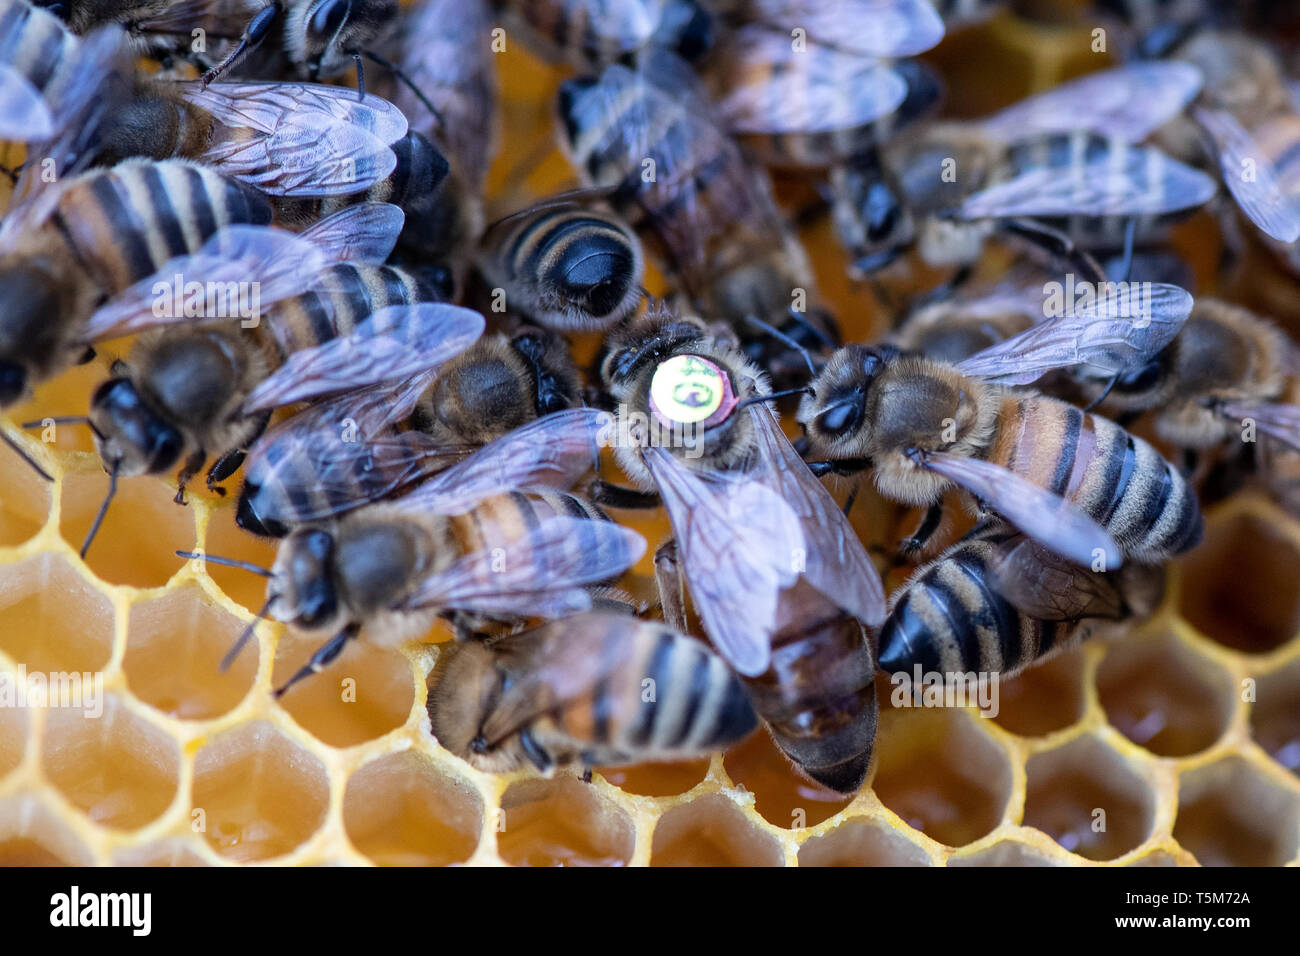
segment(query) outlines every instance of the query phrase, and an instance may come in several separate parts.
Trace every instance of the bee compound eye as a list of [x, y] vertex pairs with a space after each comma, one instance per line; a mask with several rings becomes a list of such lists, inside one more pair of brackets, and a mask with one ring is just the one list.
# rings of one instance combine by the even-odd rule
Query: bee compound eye
[[343, 24], [350, 10], [350, 0], [322, 0], [309, 11], [307, 26], [307, 31], [319, 39], [327, 39], [333, 36]]

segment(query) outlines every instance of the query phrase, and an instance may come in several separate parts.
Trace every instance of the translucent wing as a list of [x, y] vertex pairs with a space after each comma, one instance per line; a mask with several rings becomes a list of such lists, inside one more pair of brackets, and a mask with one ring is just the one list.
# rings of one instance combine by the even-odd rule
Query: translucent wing
[[1054, 144], [1037, 155], [1034, 162], [1012, 178], [979, 191], [964, 200], [956, 211], [960, 218], [971, 219], [1019, 217], [1114, 216], [1159, 215], [1199, 207], [1212, 198], [1217, 189], [1212, 178], [1150, 147], [1132, 146], [1113, 139], [1107, 147], [1080, 143], [1077, 151], [1068, 141]]
[[791, 133], [841, 130], [864, 126], [898, 109], [907, 94], [907, 81], [890, 66], [862, 56], [825, 47], [795, 52], [790, 36], [751, 26], [739, 29], [727, 48], [728, 73], [725, 92], [717, 104], [719, 114], [732, 132]]
[[[259, 304], [262, 309], [305, 290], [312, 277], [326, 263], [319, 246], [299, 236], [268, 226], [232, 225], [217, 232], [195, 253], [171, 259], [160, 270], [111, 298], [93, 314], [84, 327], [83, 338], [87, 341], [132, 334], [157, 325], [224, 317], [233, 313], [207, 301], [209, 294], [224, 295], [248, 282], [257, 282]], [[185, 284], [198, 283], [203, 287], [204, 302], [201, 317], [176, 314], [174, 290], [179, 283], [184, 306]]]
[[1300, 450], [1300, 406], [1282, 403], [1263, 403], [1229, 402], [1221, 405], [1220, 412], [1227, 418], [1243, 421], [1250, 420], [1254, 422], [1258, 430], [1284, 443], [1293, 449]]
[[203, 23], [224, 23], [234, 25], [226, 36], [219, 36], [208, 30], [207, 40], [222, 39], [237, 40], [239, 36], [239, 25], [259, 11], [266, 4], [261, 0], [242, 0], [237, 6], [229, 0], [170, 0], [163, 9], [145, 15], [138, 23], [140, 33], [176, 33], [188, 36], [195, 25]]
[[540, 522], [503, 555], [482, 551], [460, 557], [444, 572], [427, 577], [403, 603], [403, 608], [457, 608], [488, 614], [534, 617], [561, 616], [589, 609], [592, 603], [587, 588], [618, 576], [638, 561], [647, 548], [641, 535], [608, 521], [552, 516]]
[[361, 192], [388, 176], [396, 166], [396, 157], [388, 145], [405, 135], [408, 122], [395, 106], [372, 94], [361, 100], [355, 92], [340, 87], [295, 83], [215, 83], [205, 87], [197, 83], [185, 83], [181, 92], [188, 101], [209, 111], [223, 127], [200, 159], [275, 196], [318, 197]]
[[482, 732], [490, 744], [501, 741], [541, 716], [585, 694], [607, 676], [618, 673], [629, 661], [635, 648], [633, 640], [613, 642], [606, 637], [609, 627], [627, 626], [617, 615], [591, 611], [516, 635], [509, 635], [493, 641], [491, 647], [499, 666], [510, 678], [483, 725]]
[[553, 413], [521, 427], [483, 447], [455, 466], [429, 479], [402, 498], [400, 506], [422, 512], [454, 514], [466, 512], [477, 502], [492, 495], [541, 487], [569, 488], [598, 462], [600, 444], [611, 432], [615, 422], [608, 413], [588, 408], [578, 408]]
[[887, 611], [887, 601], [879, 574], [840, 507], [795, 451], [769, 411], [760, 404], [748, 410], [755, 423], [761, 458], [770, 475], [765, 481], [795, 513], [801, 524], [806, 548], [805, 563], [807, 580], [823, 595], [866, 624], [876, 626], [883, 622]]
[[694, 605], [714, 646], [738, 672], [750, 677], [763, 673], [770, 666], [770, 638], [775, 629], [779, 591], [796, 583], [801, 564], [810, 554], [798, 514], [778, 493], [746, 475], [694, 472], [661, 447], [646, 447], [642, 458], [653, 476], [670, 519]]
[[405, 222], [405, 215], [401, 208], [393, 204], [378, 202], [366, 202], [349, 206], [315, 223], [301, 232], [300, 236], [319, 248], [329, 259], [374, 264], [382, 264], [390, 255]]
[[1085, 618], [1119, 619], [1125, 614], [1125, 602], [1114, 575], [1099, 573], [1069, 562], [1046, 547], [1022, 536], [1014, 536], [996, 547], [990, 566], [997, 591], [1021, 611], [1038, 620], [1051, 621], [1075, 621]]
[[1260, 229], [1272, 238], [1289, 243], [1300, 239], [1300, 206], [1284, 192], [1278, 171], [1265, 153], [1231, 114], [1222, 110], [1196, 109], [1195, 117], [1213, 140], [1218, 151], [1218, 161], [1224, 183], [1245, 215]]
[[55, 119], [52, 111], [39, 91], [24, 74], [8, 64], [0, 63], [0, 140], [12, 142], [26, 142], [51, 137], [55, 131]]
[[1190, 314], [1194, 298], [1180, 287], [1163, 284], [1137, 283], [1130, 285], [1112, 285], [1104, 294], [1076, 307], [1071, 313], [1041, 322], [960, 362], [957, 367], [964, 373], [1010, 385], [1027, 385], [1053, 369], [1084, 366], [1106, 375], [1140, 365], [1174, 339]]
[[351, 333], [315, 347], [294, 352], [283, 365], [256, 387], [242, 406], [246, 415], [296, 402], [410, 377], [454, 357], [479, 338], [485, 326], [483, 316], [469, 309], [444, 303], [421, 303], [383, 307], [358, 323]]
[[744, 17], [777, 28], [789, 36], [795, 28], [803, 29], [809, 39], [868, 56], [886, 58], [913, 56], [937, 45], [944, 35], [943, 21], [929, 0], [744, 0], [740, 5]]
[[1140, 142], [1171, 118], [1182, 112], [1198, 93], [1202, 84], [1201, 72], [1190, 63], [1170, 61], [1130, 64], [1089, 74], [1018, 102], [981, 122], [980, 126], [990, 135], [1007, 142], [1035, 133], [1064, 132], [1083, 128], [1130, 143]]
[[992, 510], [1030, 537], [1057, 553], [1081, 565], [1092, 566], [1099, 557], [1107, 570], [1117, 569], [1122, 564], [1122, 556], [1115, 542], [1099, 524], [1070, 502], [1024, 479], [1001, 466], [977, 459], [934, 452], [926, 454], [922, 463], [924, 467], [945, 477], [974, 494]]

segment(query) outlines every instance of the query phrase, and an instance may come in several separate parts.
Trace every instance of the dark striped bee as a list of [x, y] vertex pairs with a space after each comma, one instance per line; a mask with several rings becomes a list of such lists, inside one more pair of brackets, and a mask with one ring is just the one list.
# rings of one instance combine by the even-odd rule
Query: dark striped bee
[[687, 60], [695, 60], [710, 49], [715, 30], [712, 16], [704, 5], [694, 0], [506, 0], [504, 7], [530, 47], [553, 62], [564, 62], [579, 68], [600, 68], [614, 62], [628, 59], [647, 46], [654, 45], [672, 50]]
[[325, 519], [385, 497], [453, 463], [474, 449], [512, 434], [538, 441], [537, 455], [557, 439], [549, 433], [558, 412], [578, 416], [578, 376], [562, 338], [540, 329], [523, 329], [508, 337], [502, 334], [488, 335], [438, 369], [426, 371], [395, 387], [364, 391], [320, 402], [277, 425], [258, 441], [249, 456], [236, 516], [237, 524], [255, 534], [281, 537], [298, 524]]
[[566, 81], [560, 89], [560, 109], [571, 161], [594, 186], [608, 190], [613, 207], [658, 251], [701, 313], [728, 323], [760, 350], [772, 341], [755, 335], [752, 318], [785, 330], [806, 344], [824, 345], [833, 338], [830, 319], [815, 307], [815, 289], [808, 258], [777, 210], [766, 175], [748, 164], [739, 149], [711, 117], [706, 93], [695, 83], [686, 64], [660, 49], [643, 55], [636, 71], [617, 63], [598, 77]]
[[614, 215], [561, 199], [546, 201], [493, 224], [484, 234], [480, 268], [487, 283], [502, 289], [511, 308], [545, 327], [566, 331], [605, 329], [629, 315], [641, 301], [644, 266], [640, 243], [635, 234]]
[[920, 547], [939, 525], [943, 492], [954, 484], [973, 494], [983, 510], [996, 512], [1030, 537], [1075, 562], [1099, 570], [1118, 569], [1123, 558], [1154, 564], [1193, 546], [1200, 539], [1201, 519], [1196, 499], [1180, 474], [1153, 447], [1112, 423], [1052, 397], [1006, 387], [1029, 384], [1053, 369], [1089, 364], [1110, 372], [1135, 356], [1153, 354], [1176, 334], [1192, 308], [1191, 297], [1180, 288], [1155, 286], [1143, 308], [1127, 312], [1113, 296], [1097, 300], [1092, 307], [1052, 318], [954, 365], [903, 353], [892, 347], [847, 346], [831, 357], [802, 401], [797, 418], [806, 428], [810, 456], [824, 459], [817, 471], [853, 474], [871, 467], [876, 486], [886, 498], [931, 509], [909, 544]]
[[[859, 273], [866, 274], [890, 263], [912, 242], [922, 260], [930, 266], [969, 266], [976, 261], [987, 238], [998, 232], [1022, 236], [1059, 254], [1151, 242], [1164, 234], [1171, 222], [1205, 204], [1215, 194], [1214, 180], [1151, 147], [1135, 145], [1188, 104], [1200, 87], [1199, 73], [1185, 64], [1136, 64], [1087, 75], [1014, 105], [982, 121], [933, 123], [899, 136], [880, 151], [880, 180], [865, 175], [833, 177], [837, 227]], [[874, 209], [875, 235], [860, 224], [859, 208]], [[889, 199], [896, 198], [902, 207], [894, 210]]]
[[594, 611], [546, 624], [524, 633], [444, 647], [429, 680], [428, 710], [434, 737], [451, 752], [486, 772], [507, 772], [531, 765], [540, 771], [687, 759], [726, 749], [751, 734], [758, 722], [741, 683], [720, 657], [702, 643], [665, 626], [621, 614]]
[[[865, 626], [881, 622], [886, 604], [880, 577], [841, 510], [794, 451], [763, 402], [768, 398], [767, 378], [730, 343], [708, 337], [700, 324], [658, 312], [611, 335], [601, 375], [611, 398], [624, 410], [627, 434], [614, 445], [618, 463], [640, 488], [657, 492], [669, 516], [675, 539], [655, 556], [665, 620], [680, 631], [685, 625], [683, 577], [705, 630], [717, 650], [743, 678], [755, 708], [783, 752], [810, 778], [842, 793], [856, 792], [868, 772], [878, 710], [873, 683], [875, 668]], [[613, 505], [634, 503], [631, 493], [599, 484], [597, 498]]]
[[84, 353], [89, 341], [84, 325], [105, 297], [122, 292], [159, 269], [175, 257], [192, 253], [217, 230], [235, 224], [266, 225], [272, 211], [260, 192], [208, 169], [179, 159], [162, 162], [128, 161], [111, 169], [91, 171], [56, 183], [9, 212], [0, 226], [0, 405], [12, 405], [36, 382], [52, 376]]
[[[440, 615], [451, 617], [459, 638], [500, 632], [522, 620], [563, 617], [592, 607], [592, 588], [616, 578], [639, 558], [646, 546], [640, 535], [612, 523], [598, 507], [572, 494], [542, 487], [550, 477], [551, 464], [539, 468], [535, 450], [508, 442], [508, 452], [490, 447], [391, 502], [373, 505], [327, 523], [298, 528], [282, 541], [269, 580], [265, 613], [294, 627], [334, 634], [276, 694], [329, 664], [364, 627], [367, 639], [391, 645], [423, 635]], [[575, 422], [577, 437], [586, 437], [587, 422]], [[580, 455], [584, 469], [590, 466], [590, 445]], [[229, 663], [252, 631], [248, 631], [227, 657]], [[514, 486], [533, 484], [528, 493], [510, 489]]]
[[890, 615], [880, 629], [878, 657], [885, 673], [911, 675], [918, 666], [923, 673], [996, 673], [1006, 679], [1092, 636], [1102, 624], [1151, 614], [1163, 595], [1163, 572], [1158, 567], [1135, 564], [1102, 574], [1077, 566], [996, 521], [978, 528], [917, 571], [892, 599]]

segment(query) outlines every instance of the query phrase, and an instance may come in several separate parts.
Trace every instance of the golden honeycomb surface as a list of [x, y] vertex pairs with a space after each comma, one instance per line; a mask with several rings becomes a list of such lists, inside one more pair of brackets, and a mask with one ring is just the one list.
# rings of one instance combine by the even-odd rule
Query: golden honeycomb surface
[[[174, 557], [178, 547], [269, 563], [274, 549], [235, 528], [230, 501], [198, 493], [178, 508], [169, 482], [150, 478], [125, 481], [87, 562], [76, 553], [107, 483], [87, 436], [71, 426], [22, 433], [14, 422], [82, 411], [114, 348], [98, 359], [42, 387], [2, 425], [56, 477], [47, 485], [6, 448], [0, 448], [0, 669], [11, 674], [86, 672], [103, 675], [102, 715], [38, 706], [0, 706], [0, 864], [154, 865], [311, 864], [1187, 865], [1297, 863], [1300, 847], [1300, 524], [1257, 491], [1235, 496], [1208, 512], [1205, 543], [1171, 568], [1165, 601], [1151, 620], [1075, 649], [1002, 685], [999, 715], [987, 719], [971, 709], [892, 709], [884, 682], [877, 756], [867, 787], [848, 800], [796, 777], [763, 733], [708, 761], [598, 771], [593, 778], [483, 775], [441, 749], [428, 732], [425, 680], [446, 632], [397, 652], [355, 641], [329, 670], [275, 702], [270, 694], [315, 648], [272, 622], [226, 674], [217, 663], [263, 602], [262, 581], [253, 575]], [[930, 57], [946, 70], [954, 112], [974, 114], [1096, 66], [1084, 29], [1043, 26], [1002, 15], [984, 27], [954, 35]], [[504, 150], [494, 171], [494, 193], [518, 200], [569, 179], [565, 161], [554, 153], [522, 179], [516, 165], [549, 131], [555, 76], [510, 43], [500, 59]], [[882, 328], [878, 305], [843, 277], [842, 260], [822, 223], [807, 236], [823, 286], [851, 338], [865, 339]], [[1294, 331], [1287, 280], [1262, 261], [1251, 268], [1250, 296]], [[1182, 244], [1198, 266], [1213, 261], [1204, 222]], [[634, 518], [653, 546], [668, 533], [662, 518]], [[869, 494], [856, 519], [876, 523]]]

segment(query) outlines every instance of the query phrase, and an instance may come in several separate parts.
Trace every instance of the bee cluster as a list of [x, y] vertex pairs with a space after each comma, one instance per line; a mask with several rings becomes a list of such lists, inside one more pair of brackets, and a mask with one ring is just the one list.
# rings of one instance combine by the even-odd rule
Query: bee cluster
[[[507, 0], [421, 0], [404, 9], [383, 0], [125, 0], [110, 4], [0, 2], [0, 140], [26, 147], [0, 228], [0, 404], [7, 408], [114, 340], [133, 339], [79, 414], [52, 420], [91, 429], [109, 488], [81, 550], [84, 558], [122, 480], [177, 472], [177, 504], [201, 472], [209, 492], [238, 499], [220, 517], [278, 545], [272, 568], [196, 551], [183, 557], [244, 568], [268, 579], [262, 616], [320, 636], [318, 650], [274, 695], [329, 668], [351, 641], [409, 644], [443, 620], [455, 631], [428, 677], [428, 727], [441, 746], [484, 772], [577, 770], [688, 759], [726, 750], [762, 727], [797, 772], [838, 795], [860, 791], [872, 765], [881, 687], [902, 680], [1008, 677], [1161, 604], [1164, 564], [1201, 542], [1201, 508], [1254, 483], [1300, 514], [1300, 356], [1283, 328], [1234, 302], [1202, 293], [1171, 238], [1190, 216], [1218, 217], [1224, 247], [1211, 281], [1226, 289], [1252, 245], [1299, 270], [1300, 196], [1293, 194], [1300, 108], [1267, 7], [1121, 2], [1072, 14], [1110, 25], [1119, 61], [974, 120], [945, 116], [944, 76], [921, 56], [1001, 4], [918, 0]], [[574, 174], [570, 188], [503, 207], [486, 196], [487, 169], [503, 145], [496, 116], [496, 52], [514, 37], [566, 71], [551, 124]], [[805, 217], [828, 218], [862, 309], [891, 312], [892, 328], [876, 343], [845, 342], [795, 227]], [[633, 580], [647, 540], [611, 517], [650, 507], [665, 512], [672, 534], [654, 550], [652, 580]], [[2, 439], [43, 476], [45, 449], [14, 431]], [[916, 524], [903, 540], [860, 533], [864, 508], [877, 528]], [[229, 667], [257, 632], [254, 620], [225, 658]], [[784, 405], [800, 435], [793, 443], [775, 415]], [[811, 198], [806, 210], [776, 200], [790, 191]]]

